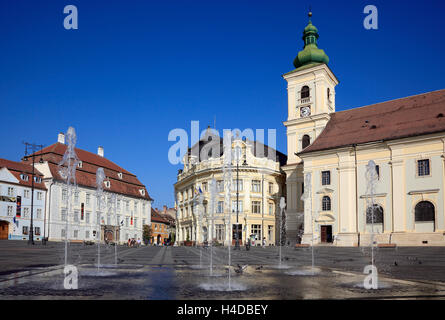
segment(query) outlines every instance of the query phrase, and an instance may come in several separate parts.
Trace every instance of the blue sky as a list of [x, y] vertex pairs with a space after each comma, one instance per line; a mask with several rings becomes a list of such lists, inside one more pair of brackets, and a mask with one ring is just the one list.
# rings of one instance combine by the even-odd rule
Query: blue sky
[[[24, 151], [23, 140], [49, 145], [56, 142], [57, 135], [73, 125], [78, 133], [78, 147], [94, 152], [102, 145], [108, 158], [138, 176], [155, 200], [153, 207], [174, 206], [173, 187], [179, 167], [168, 162], [168, 150], [173, 143], [167, 140], [169, 131], [175, 128], [190, 130], [191, 120], [200, 120], [201, 130], [213, 124], [215, 116], [217, 129], [230, 128], [275, 128], [277, 132], [277, 148], [286, 154], [285, 128], [282, 123], [287, 117], [286, 84], [281, 75], [293, 69], [292, 61], [303, 46], [302, 31], [307, 23], [307, 8], [312, 4], [313, 22], [320, 30], [319, 47], [325, 50], [330, 59], [329, 65], [340, 81], [336, 89], [337, 111], [445, 88], [445, 45], [444, 2], [440, 1], [407, 2], [403, 1], [276, 1], [214, 0], [210, 1], [82, 0], [33, 1], [29, 0], [0, 1], [0, 106], [2, 115], [0, 157], [19, 161]], [[366, 30], [363, 26], [363, 8], [368, 4], [376, 5], [379, 13], [379, 30]], [[63, 29], [63, 7], [71, 4], [77, 6], [79, 13], [79, 30]]]

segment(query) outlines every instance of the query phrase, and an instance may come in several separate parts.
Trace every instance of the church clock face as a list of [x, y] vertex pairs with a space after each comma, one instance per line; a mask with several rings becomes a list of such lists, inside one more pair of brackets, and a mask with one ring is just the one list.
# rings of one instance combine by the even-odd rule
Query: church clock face
[[311, 110], [309, 106], [305, 106], [307, 107], [301, 107], [300, 110], [300, 116], [302, 117], [306, 117], [310, 115], [311, 114]]

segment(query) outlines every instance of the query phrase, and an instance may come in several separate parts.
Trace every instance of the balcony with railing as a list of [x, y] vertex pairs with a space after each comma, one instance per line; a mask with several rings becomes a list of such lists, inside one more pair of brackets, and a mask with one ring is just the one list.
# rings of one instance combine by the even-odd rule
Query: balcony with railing
[[308, 97], [298, 99], [298, 105], [301, 105], [308, 104], [312, 103], [312, 97], [310, 96]]

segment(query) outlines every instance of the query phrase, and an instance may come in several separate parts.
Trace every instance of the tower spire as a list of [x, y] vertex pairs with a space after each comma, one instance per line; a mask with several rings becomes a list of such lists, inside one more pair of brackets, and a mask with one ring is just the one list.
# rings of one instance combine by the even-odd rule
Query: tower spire
[[312, 23], [311, 19], [312, 15], [312, 11], [310, 6], [308, 14], [309, 19], [308, 23], [303, 32], [304, 50], [300, 51], [294, 61], [295, 68], [301, 67], [305, 65], [317, 63], [323, 63], [327, 64], [329, 62], [329, 58], [322, 49], [318, 49], [317, 42], [319, 35], [318, 30]]

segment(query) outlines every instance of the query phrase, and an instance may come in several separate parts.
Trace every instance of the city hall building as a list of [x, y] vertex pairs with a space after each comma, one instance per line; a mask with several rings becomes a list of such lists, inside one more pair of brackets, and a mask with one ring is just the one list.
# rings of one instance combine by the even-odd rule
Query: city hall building
[[[402, 246], [445, 245], [445, 193], [445, 89], [338, 112], [335, 105], [335, 90], [338, 80], [328, 65], [329, 60], [325, 52], [317, 47], [318, 31], [310, 20], [303, 33], [304, 48], [294, 60], [294, 70], [282, 76], [287, 81], [288, 101], [288, 117], [284, 124], [287, 130], [288, 160], [283, 169], [286, 173], [288, 229], [286, 238], [293, 243], [301, 241], [307, 244], [313, 241], [318, 244], [323, 243], [341, 246], [356, 246], [369, 245], [374, 232], [376, 244], [394, 244]], [[376, 189], [372, 196], [368, 191], [365, 176], [366, 166], [371, 159], [375, 162], [377, 176]], [[305, 176], [311, 174], [309, 195], [302, 196], [305, 191]]]
[[[68, 191], [65, 178], [61, 177], [59, 164], [62, 160], [67, 147], [65, 143], [65, 135], [61, 133], [58, 137], [58, 142], [43, 149], [35, 154], [37, 159], [43, 159], [34, 165], [43, 175], [43, 180], [47, 189], [45, 228], [49, 240], [60, 241], [65, 241], [67, 218], [68, 220], [68, 241], [96, 241], [98, 237], [97, 232], [100, 224], [100, 240], [113, 242], [126, 243], [129, 238], [142, 239], [143, 224], [151, 225], [151, 199], [146, 188], [135, 175], [104, 157], [104, 147], [99, 147], [96, 154], [75, 147], [75, 151], [79, 160], [75, 173], [77, 186], [71, 198], [72, 212], [68, 212]], [[101, 206], [97, 198], [96, 173], [98, 168], [103, 168], [106, 177], [103, 183], [103, 201]], [[32, 162], [32, 155], [24, 157], [21, 162], [28, 164]]]
[[[223, 139], [213, 133], [209, 128], [202, 139], [190, 149], [184, 157], [184, 169], [179, 171], [176, 182], [174, 186], [177, 211], [176, 235], [178, 244], [202, 244], [212, 239], [214, 244], [228, 245], [233, 244], [238, 239], [242, 245], [249, 239], [255, 238], [260, 243], [262, 239], [266, 238], [266, 245], [276, 245], [279, 238], [279, 205], [280, 199], [285, 193], [285, 175], [281, 168], [286, 162], [286, 156], [276, 150], [257, 142], [239, 138], [233, 138], [229, 145], [233, 155], [237, 150], [239, 157], [231, 157], [230, 206], [226, 202], [226, 186], [224, 182], [224, 168], [226, 154], [224, 152]], [[213, 213], [212, 211], [210, 186], [213, 179], [216, 183]], [[216, 141], [220, 148], [215, 151], [207, 147]], [[202, 195], [202, 203], [198, 200]]]

